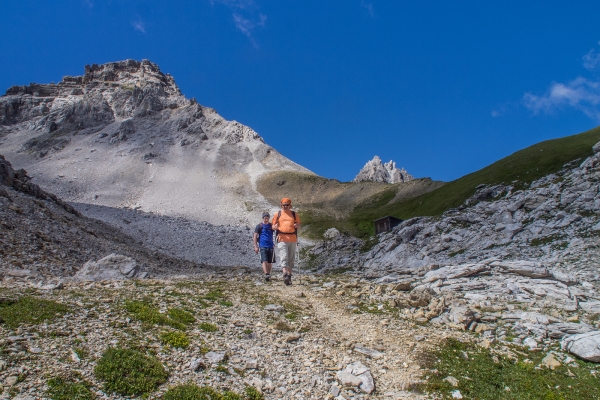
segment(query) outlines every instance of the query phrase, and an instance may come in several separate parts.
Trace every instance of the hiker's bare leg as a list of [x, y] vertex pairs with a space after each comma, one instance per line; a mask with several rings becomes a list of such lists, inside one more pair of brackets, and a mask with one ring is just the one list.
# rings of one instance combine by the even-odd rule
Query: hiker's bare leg
[[291, 275], [292, 273], [292, 269], [288, 267], [284, 267], [283, 269], [283, 273], [286, 274], [287, 274]]
[[266, 262], [264, 262], [263, 265], [263, 270], [265, 274], [271, 274], [272, 267], [272, 263]]

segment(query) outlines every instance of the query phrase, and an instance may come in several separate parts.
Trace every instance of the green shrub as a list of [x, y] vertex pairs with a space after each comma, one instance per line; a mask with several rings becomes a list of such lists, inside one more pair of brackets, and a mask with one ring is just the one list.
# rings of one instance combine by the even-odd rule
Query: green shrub
[[201, 387], [191, 383], [183, 385], [170, 388], [163, 396], [163, 400], [239, 400], [241, 399], [239, 395], [231, 391], [227, 391], [220, 393], [216, 390], [210, 387], [206, 386]]
[[126, 301], [125, 307], [134, 317], [142, 322], [155, 325], [170, 326], [177, 329], [185, 329], [185, 325], [183, 323], [173, 319], [166, 315], [159, 312], [158, 308], [148, 303], [140, 301]]
[[199, 328], [204, 331], [207, 332], [216, 332], [218, 329], [219, 328], [215, 325], [207, 322], [203, 322], [199, 324]]
[[168, 374], [162, 365], [156, 358], [148, 356], [136, 350], [126, 349], [109, 348], [104, 353], [98, 363], [94, 371], [96, 377], [100, 380], [105, 382], [104, 387], [106, 392], [113, 392], [121, 395], [130, 396], [146, 395], [153, 391], [167, 380]]
[[60, 377], [55, 377], [48, 380], [48, 389], [46, 393], [49, 398], [53, 400], [91, 400], [96, 398], [95, 394], [91, 391], [87, 382], [78, 382], [70, 381]]
[[[595, 364], [577, 360], [578, 368], [572, 368], [562, 365], [553, 370], [546, 368], [536, 368], [547, 353], [523, 353], [522, 349], [512, 359], [471, 343], [463, 343], [454, 339], [447, 339], [438, 350], [424, 357], [423, 363], [425, 367], [432, 369], [432, 373], [424, 387], [428, 392], [440, 394], [447, 398], [452, 398], [451, 392], [459, 389], [464, 398], [475, 399], [574, 399], [584, 399], [600, 398], [600, 386], [594, 374], [597, 367]], [[450, 375], [458, 379], [458, 386], [454, 387], [444, 379]]]
[[168, 316], [172, 319], [176, 321], [181, 323], [186, 324], [194, 323], [196, 320], [194, 316], [190, 313], [182, 309], [178, 308], [173, 308], [168, 310]]
[[246, 398], [249, 400], [264, 400], [264, 395], [260, 392], [256, 388], [251, 386], [247, 386], [245, 390], [246, 394]]
[[62, 316], [70, 310], [68, 306], [54, 301], [41, 299], [29, 296], [24, 296], [13, 302], [6, 302], [0, 303], [0, 318], [4, 320], [5, 327], [10, 328], [14, 328], [22, 324], [38, 324], [44, 322], [50, 322]]
[[190, 340], [188, 336], [183, 332], [173, 331], [171, 332], [165, 332], [161, 334], [161, 341], [165, 344], [178, 348], [186, 348], [190, 344]]

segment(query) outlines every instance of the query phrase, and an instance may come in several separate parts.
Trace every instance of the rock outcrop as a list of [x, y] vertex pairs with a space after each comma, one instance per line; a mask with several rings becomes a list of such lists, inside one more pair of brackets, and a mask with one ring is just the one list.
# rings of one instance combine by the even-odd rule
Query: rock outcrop
[[[600, 163], [599, 146], [595, 146], [596, 153], [578, 165], [568, 164], [560, 171], [542, 178], [519, 190], [510, 185], [506, 186], [480, 187], [477, 192], [460, 207], [446, 212], [439, 218], [423, 217], [406, 220], [389, 232], [378, 236], [378, 243], [368, 253], [354, 259], [355, 264], [360, 265], [366, 275], [376, 277], [392, 273], [411, 274], [420, 269], [481, 262], [491, 259], [499, 259], [498, 269], [514, 272], [526, 278], [546, 278], [551, 274], [543, 265], [565, 275], [561, 279], [568, 286], [574, 277], [580, 280], [594, 282], [600, 280], [597, 268], [597, 262], [600, 226], [600, 197], [599, 193]], [[519, 260], [517, 265], [513, 265], [512, 260]]]
[[358, 174], [354, 179], [353, 182], [368, 181], [372, 181], [386, 183], [395, 183], [406, 182], [415, 178], [407, 172], [404, 168], [398, 169], [395, 162], [391, 160], [383, 164], [379, 156], [375, 156], [372, 160], [368, 161]]

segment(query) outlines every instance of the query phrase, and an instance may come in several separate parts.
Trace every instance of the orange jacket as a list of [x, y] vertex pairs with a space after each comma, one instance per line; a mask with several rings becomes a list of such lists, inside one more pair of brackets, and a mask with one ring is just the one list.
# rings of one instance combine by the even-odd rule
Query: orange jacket
[[[295, 221], [293, 214], [291, 210], [287, 211], [283, 210], [277, 213], [273, 216], [272, 225], [279, 223], [278, 229], [277, 242], [297, 242], [296, 228], [294, 228], [294, 223], [300, 224], [300, 219], [297, 213], [294, 212], [295, 216]], [[279, 216], [280, 212], [281, 214], [280, 218]]]

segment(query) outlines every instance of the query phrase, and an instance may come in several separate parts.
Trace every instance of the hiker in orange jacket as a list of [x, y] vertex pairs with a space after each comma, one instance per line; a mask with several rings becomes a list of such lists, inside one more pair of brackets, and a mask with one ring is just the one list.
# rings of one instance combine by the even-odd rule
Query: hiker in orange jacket
[[284, 282], [287, 286], [291, 285], [292, 269], [294, 266], [294, 262], [298, 240], [297, 231], [300, 226], [300, 220], [296, 212], [291, 210], [291, 199], [284, 197], [281, 201], [281, 211], [275, 214], [272, 221], [273, 228], [276, 232], [277, 247], [284, 276]]

